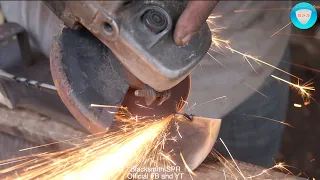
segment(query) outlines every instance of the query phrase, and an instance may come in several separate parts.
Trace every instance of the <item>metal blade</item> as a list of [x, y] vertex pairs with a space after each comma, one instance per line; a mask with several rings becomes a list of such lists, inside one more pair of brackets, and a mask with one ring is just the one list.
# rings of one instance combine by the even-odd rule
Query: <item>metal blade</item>
[[[192, 170], [196, 169], [205, 159], [211, 151], [216, 141], [220, 129], [221, 121], [220, 119], [214, 119], [202, 117], [193, 117], [193, 121], [181, 120], [176, 120], [172, 122], [177, 124], [172, 124], [170, 132], [171, 136], [178, 137], [177, 142], [172, 141], [168, 141], [164, 149], [168, 152], [174, 150], [176, 155], [172, 157], [174, 162], [181, 167], [181, 169], [186, 167], [179, 153], [181, 153], [188, 167]], [[177, 130], [177, 126], [179, 126], [179, 133]]]

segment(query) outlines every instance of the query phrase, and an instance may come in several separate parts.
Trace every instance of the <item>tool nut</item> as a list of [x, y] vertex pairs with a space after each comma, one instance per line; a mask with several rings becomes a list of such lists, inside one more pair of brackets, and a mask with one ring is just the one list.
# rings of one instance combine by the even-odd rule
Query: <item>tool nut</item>
[[161, 12], [157, 10], [147, 10], [143, 16], [143, 22], [148, 29], [152, 32], [156, 33], [160, 33], [161, 32], [167, 27], [168, 23], [166, 16]]

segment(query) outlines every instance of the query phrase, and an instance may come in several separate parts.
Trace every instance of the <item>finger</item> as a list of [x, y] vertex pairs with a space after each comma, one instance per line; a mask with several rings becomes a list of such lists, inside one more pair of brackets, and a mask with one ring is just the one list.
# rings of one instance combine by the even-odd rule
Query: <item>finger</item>
[[176, 25], [174, 33], [174, 40], [177, 45], [182, 46], [186, 45], [191, 39], [196, 32], [198, 32], [202, 24], [204, 23], [211, 13], [213, 9], [218, 2], [219, 1], [190, 1], [187, 6], [183, 12], [180, 16]]

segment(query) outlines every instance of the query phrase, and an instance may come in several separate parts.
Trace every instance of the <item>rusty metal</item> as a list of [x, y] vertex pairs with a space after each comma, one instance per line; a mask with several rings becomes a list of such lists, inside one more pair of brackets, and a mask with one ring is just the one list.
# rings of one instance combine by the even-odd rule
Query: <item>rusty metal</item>
[[94, 133], [105, 131], [105, 127], [102, 126], [94, 121], [90, 120], [83, 112], [81, 107], [76, 103], [74, 98], [70, 96], [72, 91], [72, 89], [65, 72], [63, 69], [62, 57], [61, 50], [61, 45], [59, 41], [53, 41], [53, 42], [50, 54], [50, 67], [54, 83], [60, 97], [62, 101], [66, 106], [73, 116], [79, 121], [82, 126], [86, 128], [89, 132]]

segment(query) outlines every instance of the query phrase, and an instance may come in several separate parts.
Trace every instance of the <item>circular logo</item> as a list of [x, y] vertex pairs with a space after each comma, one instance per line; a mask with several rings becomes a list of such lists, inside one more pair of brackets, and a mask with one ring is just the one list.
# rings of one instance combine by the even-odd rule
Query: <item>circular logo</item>
[[301, 3], [296, 4], [291, 11], [291, 20], [292, 22], [297, 28], [302, 29], [308, 29], [310, 28], [316, 23], [317, 19], [317, 12], [314, 6], [310, 4], [305, 2], [301, 2]]

